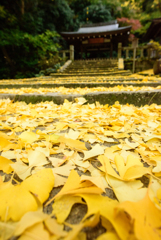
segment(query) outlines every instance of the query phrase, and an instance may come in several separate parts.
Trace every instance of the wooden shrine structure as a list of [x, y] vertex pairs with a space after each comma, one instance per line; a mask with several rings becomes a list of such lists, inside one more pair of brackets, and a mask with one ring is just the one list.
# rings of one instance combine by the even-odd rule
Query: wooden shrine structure
[[151, 19], [151, 24], [143, 38], [144, 41], [155, 40], [159, 40], [159, 41], [161, 45], [161, 18], [156, 18], [152, 20]]
[[73, 45], [75, 50], [76, 51], [80, 53], [82, 58], [83, 53], [87, 54], [88, 52], [99, 51], [109, 52], [110, 57], [112, 58], [112, 54], [114, 50], [118, 52], [118, 43], [122, 43], [122, 46], [126, 46], [128, 44], [128, 40], [131, 28], [131, 26], [121, 27], [119, 27], [119, 25], [116, 20], [110, 22], [95, 24], [86, 24], [79, 28], [77, 32], [62, 32], [60, 33], [62, 37], [66, 40], [69, 45]]

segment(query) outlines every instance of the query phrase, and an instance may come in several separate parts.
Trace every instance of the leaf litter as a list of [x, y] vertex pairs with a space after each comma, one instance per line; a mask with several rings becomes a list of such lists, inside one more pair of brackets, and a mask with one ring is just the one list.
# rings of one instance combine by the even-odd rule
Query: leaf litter
[[6, 240], [15, 237], [21, 240], [36, 239], [54, 240], [61, 239], [65, 240], [94, 239], [126, 240], [161, 239], [161, 116], [161, 106], [155, 104], [138, 107], [131, 105], [120, 105], [118, 101], [112, 106], [98, 104], [88, 104], [84, 98], [79, 98], [72, 102], [65, 101], [63, 105], [57, 105], [52, 102], [34, 104], [21, 102], [14, 103], [8, 99], [0, 101], [0, 149], [1, 153], [0, 160], [0, 240]]

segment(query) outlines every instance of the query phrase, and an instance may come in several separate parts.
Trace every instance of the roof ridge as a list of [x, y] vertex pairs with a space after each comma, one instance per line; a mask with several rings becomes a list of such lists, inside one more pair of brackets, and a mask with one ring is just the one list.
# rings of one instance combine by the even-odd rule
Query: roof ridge
[[92, 27], [103, 26], [117, 24], [117, 20], [113, 20], [108, 22], [94, 23], [89, 23], [81, 25], [81, 27], [79, 28]]

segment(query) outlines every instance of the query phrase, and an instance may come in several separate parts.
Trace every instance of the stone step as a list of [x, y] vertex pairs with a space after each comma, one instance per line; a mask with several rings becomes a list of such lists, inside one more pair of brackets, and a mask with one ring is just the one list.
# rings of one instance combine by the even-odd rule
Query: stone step
[[16, 84], [4, 85], [0, 85], [0, 89], [10, 89], [29, 88], [37, 88], [35, 89], [42, 88], [54, 88], [58, 87], [73, 88], [84, 88], [89, 87], [87, 88], [102, 87], [107, 87], [124, 86], [128, 86], [130, 85], [136, 87], [140, 87], [144, 86], [148, 87], [156, 87], [161, 85], [161, 82], [150, 82], [146, 83], [140, 82], [139, 83], [133, 82], [119, 82], [117, 81], [116, 83], [100, 82], [83, 82], [79, 81], [75, 82], [65, 82], [57, 81], [59, 82], [39, 83], [31, 83], [30, 85], [24, 84]]
[[84, 73], [79, 72], [81, 73], [69, 73], [71, 74], [66, 73], [62, 72], [64, 73], [51, 73], [50, 76], [59, 77], [63, 76], [64, 77], [79, 76], [98, 76], [96, 77], [100, 76], [117, 75], [125, 75], [123, 76], [130, 75], [131, 73], [131, 71], [129, 70], [121, 70], [123, 71], [119, 70], [121, 71], [110, 72], [94, 73], [90, 72], [92, 73], [88, 72]]
[[99, 92], [89, 93], [84, 95], [76, 94], [72, 94], [66, 95], [57, 93], [37, 94], [24, 94], [20, 95], [12, 94], [0, 94], [0, 99], [4, 99], [8, 98], [16, 102], [17, 101], [24, 101], [27, 103], [36, 103], [44, 101], [52, 101], [57, 104], [63, 104], [63, 103], [66, 98], [69, 101], [74, 101], [74, 99], [80, 97], [84, 97], [90, 104], [98, 102], [100, 102], [100, 104], [106, 104], [111, 105], [118, 101], [122, 104], [133, 104], [136, 106], [141, 106], [147, 104], [149, 105], [155, 103], [159, 105], [161, 104], [161, 91], [157, 90], [152, 90], [154, 91], [139, 91], [129, 92], [125, 91], [113, 92]]

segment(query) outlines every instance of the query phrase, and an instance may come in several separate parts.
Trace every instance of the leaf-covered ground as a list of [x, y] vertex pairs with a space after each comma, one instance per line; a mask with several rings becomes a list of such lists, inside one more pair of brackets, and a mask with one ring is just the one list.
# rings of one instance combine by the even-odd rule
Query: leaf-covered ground
[[94, 239], [101, 240], [105, 239], [114, 240], [136, 240], [161, 239], [161, 106], [155, 104], [138, 107], [131, 105], [120, 105], [117, 101], [113, 106], [101, 105], [97, 102], [89, 105], [84, 98], [78, 98], [74, 103], [66, 101], [61, 105], [57, 105], [52, 102], [47, 102], [36, 104], [26, 104], [22, 102], [13, 103], [9, 100], [0, 100], [0, 168], [1, 172], [0, 183], [0, 239], [5, 240], [15, 237], [21, 240], [60, 240], [90, 240]]
[[14, 88], [10, 89], [6, 88], [4, 89], [0, 89], [0, 94], [17, 94], [19, 95], [27, 93], [29, 94], [32, 93], [44, 94], [51, 93], [70, 94], [82, 94], [82, 95], [95, 92], [116, 92], [125, 91], [129, 92], [146, 91], [157, 90], [161, 90], [161, 86], [153, 87], [144, 86], [140, 87], [136, 87], [131, 85], [129, 86], [117, 85], [119, 86], [113, 87], [101, 87], [87, 88], [89, 87], [83, 88], [67, 88], [63, 87], [47, 88], [40, 88], [36, 89], [29, 87], [31, 88], [22, 88], [18, 89]]
[[149, 75], [147, 71], [143, 71], [144, 74], [132, 74], [127, 76], [121, 75], [111, 76], [113, 75], [95, 76], [71, 76], [69, 73], [68, 76], [64, 76], [56, 77], [56, 75], [52, 77], [52, 76], [41, 77], [33, 78], [19, 79], [15, 79], [1, 80], [0, 82], [0, 86], [7, 85], [13, 85], [17, 86], [21, 84], [29, 85], [34, 84], [55, 84], [74, 83], [106, 83], [106, 82], [111, 84], [116, 83], [126, 83], [130, 82], [137, 83], [159, 82], [161, 81], [161, 77], [159, 75], [157, 76]]

